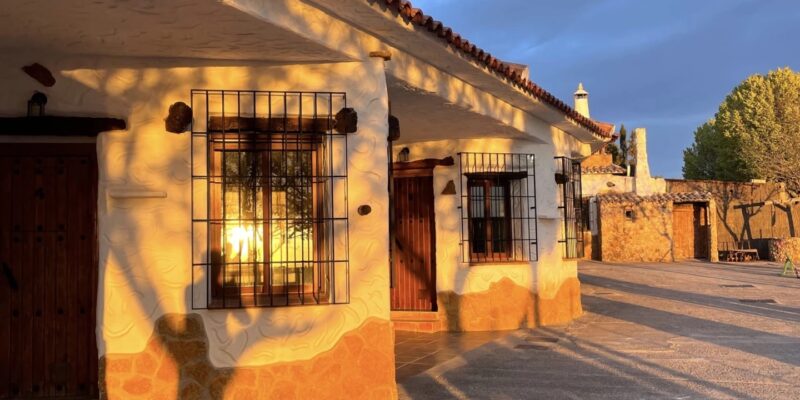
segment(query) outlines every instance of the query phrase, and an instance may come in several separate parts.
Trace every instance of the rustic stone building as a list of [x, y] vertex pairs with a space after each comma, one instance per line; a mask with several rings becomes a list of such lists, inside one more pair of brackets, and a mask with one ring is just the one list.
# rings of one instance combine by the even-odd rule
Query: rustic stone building
[[604, 194], [596, 197], [597, 219], [597, 242], [600, 246], [595, 258], [603, 261], [616, 262], [634, 261], [639, 262], [670, 262], [683, 259], [702, 259], [717, 261], [716, 226], [716, 215], [715, 204], [709, 193], [695, 192], [688, 193], [658, 194], [640, 196], [633, 193], [621, 194]]

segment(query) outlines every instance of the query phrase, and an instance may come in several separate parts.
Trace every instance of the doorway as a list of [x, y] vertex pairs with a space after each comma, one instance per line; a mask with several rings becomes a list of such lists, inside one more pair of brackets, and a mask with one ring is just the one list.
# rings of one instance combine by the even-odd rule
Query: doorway
[[437, 311], [436, 290], [435, 244], [435, 219], [432, 168], [414, 169], [395, 169], [393, 180], [393, 199], [394, 222], [392, 228], [392, 238], [391, 308], [395, 311]]
[[709, 237], [708, 208], [706, 204], [702, 203], [680, 203], [673, 206], [673, 235], [674, 257], [677, 260], [688, 259], [709, 259]]
[[0, 398], [97, 398], [98, 354], [95, 336], [98, 251], [96, 222], [97, 206], [97, 163], [94, 143], [60, 144], [2, 144], [0, 150], [0, 224], [0, 332]]

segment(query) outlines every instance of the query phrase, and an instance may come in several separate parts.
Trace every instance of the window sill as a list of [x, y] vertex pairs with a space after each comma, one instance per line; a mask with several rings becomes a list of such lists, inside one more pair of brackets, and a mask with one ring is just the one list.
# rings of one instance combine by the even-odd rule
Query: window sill
[[529, 265], [535, 261], [503, 261], [499, 260], [499, 261], [475, 262], [470, 262], [466, 263], [469, 267], [490, 266], [531, 266]]

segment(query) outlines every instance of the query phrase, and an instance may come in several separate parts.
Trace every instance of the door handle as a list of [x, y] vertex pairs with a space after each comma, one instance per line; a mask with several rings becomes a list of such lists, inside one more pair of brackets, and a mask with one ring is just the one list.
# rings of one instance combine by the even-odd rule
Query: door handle
[[3, 274], [6, 278], [10, 287], [14, 290], [18, 290], [18, 285], [16, 280], [10, 268], [6, 262], [2, 262], [2, 266]]

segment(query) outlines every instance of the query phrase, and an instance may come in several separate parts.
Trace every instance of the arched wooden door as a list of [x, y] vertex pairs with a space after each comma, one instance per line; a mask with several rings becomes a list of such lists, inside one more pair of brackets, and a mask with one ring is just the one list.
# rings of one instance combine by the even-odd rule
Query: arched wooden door
[[0, 144], [0, 294], [0, 398], [97, 398], [98, 356], [95, 335], [95, 313], [98, 257], [96, 243], [97, 175], [95, 144]]

